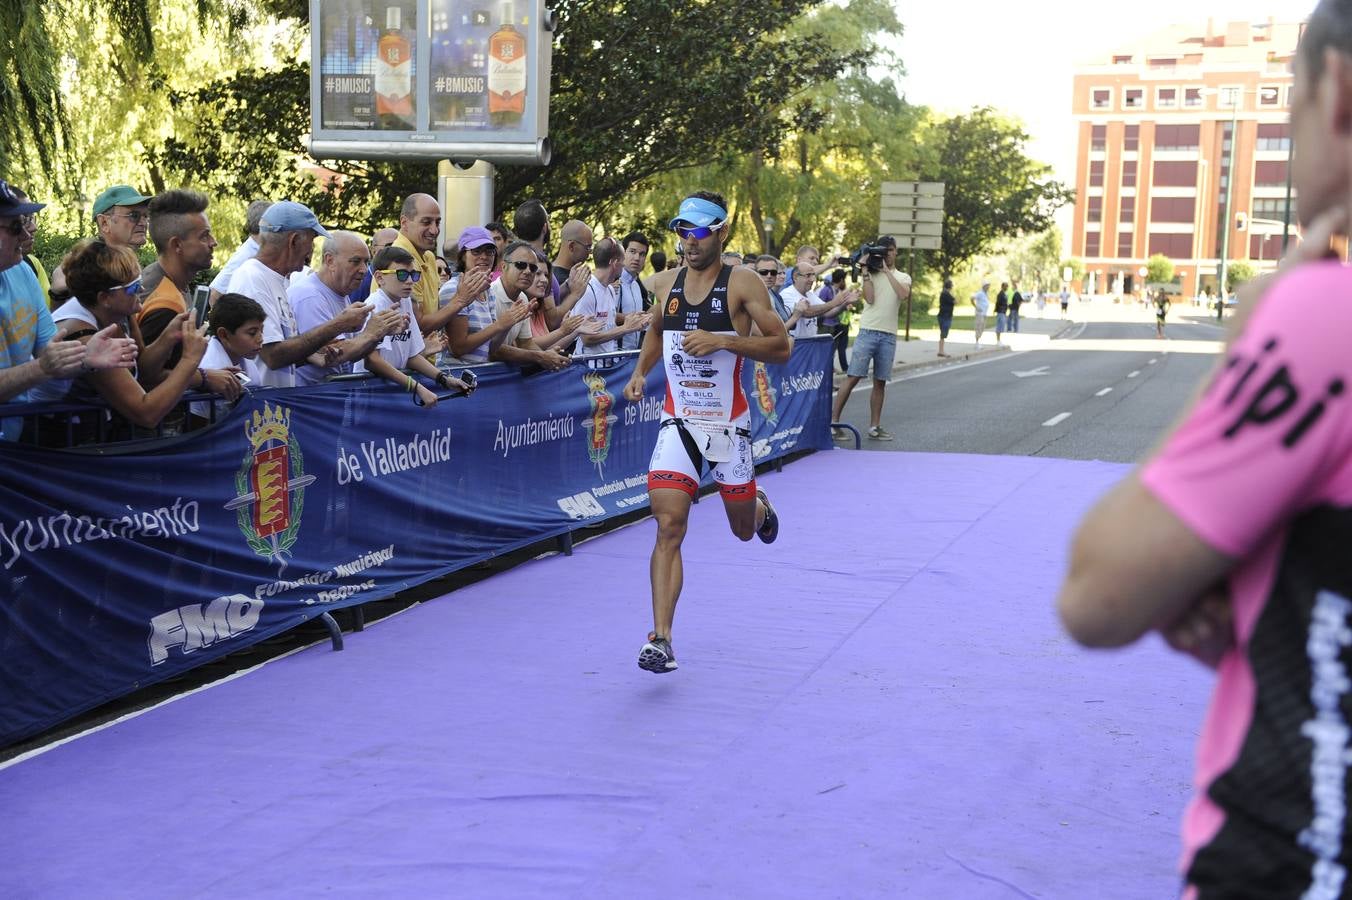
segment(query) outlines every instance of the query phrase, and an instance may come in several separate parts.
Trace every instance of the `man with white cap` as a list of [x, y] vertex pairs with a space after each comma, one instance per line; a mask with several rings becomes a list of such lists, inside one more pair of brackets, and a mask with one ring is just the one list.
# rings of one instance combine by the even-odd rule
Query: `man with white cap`
[[686, 196], [670, 226], [683, 242], [685, 267], [657, 274], [654, 280], [654, 315], [624, 395], [632, 404], [643, 400], [646, 373], [661, 361], [666, 372], [664, 415], [649, 467], [648, 491], [657, 534], [650, 570], [654, 627], [639, 654], [638, 666], [653, 673], [673, 672], [677, 666], [670, 640], [675, 610], [682, 583], [681, 545], [686, 535], [689, 512], [706, 465], [712, 469], [732, 532], [743, 542], [757, 536], [767, 545], [777, 538], [779, 520], [764, 491], [757, 489], [750, 435], [750, 414], [740, 375], [745, 359], [781, 364], [788, 361], [792, 346], [783, 322], [771, 305], [768, 290], [750, 267], [723, 265], [721, 258], [728, 217], [726, 201], [718, 194], [702, 191]]
[[[83, 371], [118, 367], [129, 368], [135, 363], [137, 349], [134, 340], [115, 337], [116, 326], [110, 326], [94, 336], [84, 345], [77, 341], [54, 340], [57, 334], [41, 288], [31, 268], [22, 265], [22, 245], [36, 215], [46, 204], [28, 202], [0, 178], [0, 402], [22, 402], [28, 399], [27, 389], [50, 379], [72, 378]], [[22, 428], [22, 417], [0, 420], [0, 440], [17, 441]]]
[[242, 263], [230, 281], [229, 292], [244, 295], [258, 302], [266, 313], [263, 336], [264, 344], [258, 356], [265, 386], [291, 387], [296, 385], [295, 366], [308, 360], [312, 365], [327, 366], [340, 350], [333, 342], [340, 336], [360, 329], [371, 309], [370, 303], [351, 304], [331, 319], [305, 332], [300, 331], [288, 298], [289, 276], [303, 268], [311, 258], [316, 236], [330, 237], [309, 207], [290, 201], [281, 201], [270, 206], [259, 223], [259, 254]]

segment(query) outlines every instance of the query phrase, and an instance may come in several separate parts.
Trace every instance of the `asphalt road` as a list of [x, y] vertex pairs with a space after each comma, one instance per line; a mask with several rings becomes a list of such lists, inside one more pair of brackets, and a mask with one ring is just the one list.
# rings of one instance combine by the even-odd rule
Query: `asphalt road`
[[[1075, 327], [1063, 337], [1037, 349], [1002, 354], [990, 360], [933, 370], [888, 384], [882, 426], [896, 437], [893, 442], [863, 440], [864, 449], [1039, 456], [1134, 463], [1142, 459], [1176, 420], [1217, 359], [1222, 329], [1200, 317], [1178, 318], [1167, 325], [1167, 340], [1156, 339], [1153, 321], [1091, 321]], [[869, 393], [864, 383], [852, 394], [843, 418], [864, 432], [868, 422]]]

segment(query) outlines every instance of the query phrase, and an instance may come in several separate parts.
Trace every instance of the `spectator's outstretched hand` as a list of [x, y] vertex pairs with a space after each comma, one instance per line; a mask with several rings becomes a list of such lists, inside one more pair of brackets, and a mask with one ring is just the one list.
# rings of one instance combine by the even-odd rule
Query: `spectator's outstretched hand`
[[190, 360], [195, 367], [202, 359], [207, 349], [209, 324], [205, 322], [199, 327], [195, 326], [184, 313], [181, 329], [182, 353], [183, 358]]
[[446, 346], [444, 331], [438, 330], [424, 336], [424, 354], [433, 355], [438, 354], [444, 350]]
[[353, 332], [361, 328], [371, 311], [373, 305], [369, 302], [362, 302], [350, 304], [334, 317], [334, 321], [339, 322], [341, 333], [348, 333]]
[[230, 367], [225, 369], [214, 369], [205, 371], [205, 380], [204, 391], [219, 395], [232, 402], [238, 399], [242, 391], [242, 386], [235, 376], [240, 370], [236, 367]]
[[584, 261], [576, 264], [570, 271], [568, 279], [569, 295], [572, 296], [576, 295], [585, 288], [592, 274], [592, 270], [587, 263]]
[[561, 325], [561, 330], [566, 334], [570, 334], [583, 326], [588, 321], [587, 317], [580, 314], [570, 314], [563, 319]]
[[501, 315], [514, 325], [526, 319], [531, 313], [532, 309], [532, 305], [524, 300], [517, 300]]
[[77, 341], [61, 340], [53, 340], [44, 347], [38, 358], [41, 370], [47, 376], [60, 379], [71, 378], [80, 373], [83, 369], [86, 356], [86, 347]]
[[408, 318], [400, 309], [391, 308], [372, 315], [367, 321], [364, 331], [378, 340], [390, 334], [402, 332], [408, 327]]
[[[111, 325], [94, 334], [83, 347], [82, 364], [89, 369], [132, 368], [135, 364], [138, 351], [134, 340], [115, 336], [119, 333], [118, 325]], [[78, 342], [53, 342], [59, 344], [72, 343], [79, 347]], [[48, 344], [49, 349], [55, 344]]]
[[456, 292], [456, 299], [462, 309], [481, 295], [487, 288], [490, 282], [490, 272], [483, 268], [474, 268], [462, 274]]

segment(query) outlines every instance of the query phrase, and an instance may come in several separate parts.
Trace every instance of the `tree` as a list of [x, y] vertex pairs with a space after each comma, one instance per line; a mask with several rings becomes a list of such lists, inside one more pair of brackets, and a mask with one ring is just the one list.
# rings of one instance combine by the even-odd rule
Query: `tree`
[[1002, 120], [992, 108], [985, 107], [941, 121], [936, 127], [937, 160], [923, 178], [946, 183], [943, 243], [936, 262], [945, 278], [992, 245], [999, 238], [1026, 232], [1042, 232], [1051, 226], [1053, 211], [1071, 201], [1074, 192], [1050, 178], [1050, 167], [1030, 160], [1022, 150], [1029, 136], [1018, 126]]
[[1175, 269], [1173, 262], [1165, 255], [1157, 253], [1149, 258], [1146, 265], [1147, 273], [1146, 278], [1147, 284], [1158, 284], [1171, 283], [1174, 277]]
[[1007, 254], [1007, 269], [1011, 277], [1030, 279], [1038, 286], [1060, 281], [1060, 256], [1062, 241], [1061, 233], [1057, 227], [1053, 226], [1040, 234], [1027, 235], [1013, 241]]
[[1250, 262], [1242, 260], [1231, 260], [1227, 266], [1226, 288], [1227, 293], [1235, 291], [1239, 286], [1252, 279], [1256, 271]]
[[1063, 261], [1060, 268], [1063, 272], [1067, 268], [1071, 270], [1071, 274], [1070, 281], [1082, 281], [1087, 273], [1081, 260], [1075, 258], [1071, 258]]

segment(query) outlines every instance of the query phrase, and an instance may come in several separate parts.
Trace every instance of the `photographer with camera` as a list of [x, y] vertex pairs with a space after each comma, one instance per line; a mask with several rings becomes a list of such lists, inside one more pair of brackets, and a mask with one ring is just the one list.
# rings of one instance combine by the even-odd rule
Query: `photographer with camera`
[[897, 248], [895, 238], [884, 234], [872, 245], [866, 245], [854, 259], [863, 263], [863, 297], [865, 306], [860, 316], [860, 326], [845, 380], [838, 391], [833, 410], [832, 421], [841, 421], [843, 410], [854, 387], [873, 369], [873, 388], [870, 398], [870, 424], [867, 434], [872, 440], [889, 441], [894, 437], [881, 427], [881, 417], [887, 380], [891, 373], [895, 356], [897, 327], [901, 303], [911, 295], [911, 276], [895, 270]]

